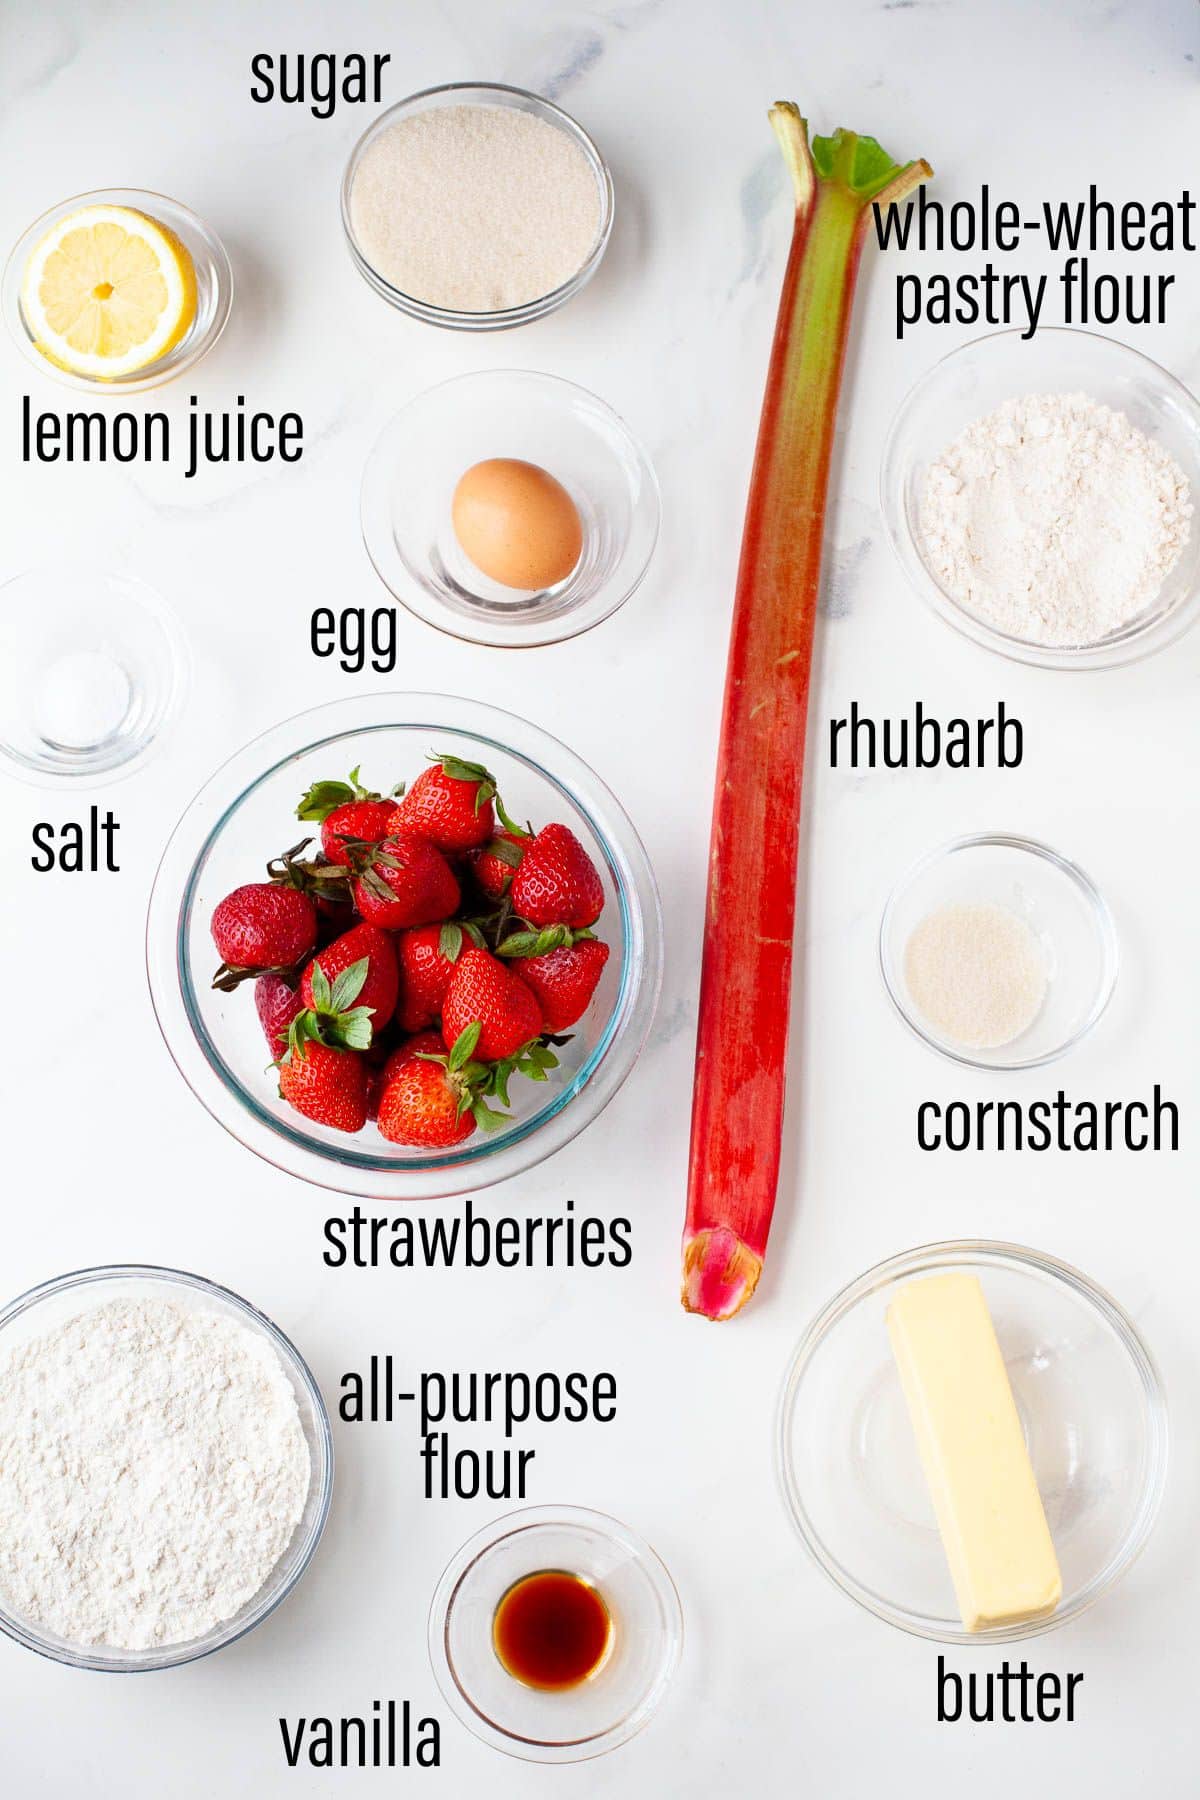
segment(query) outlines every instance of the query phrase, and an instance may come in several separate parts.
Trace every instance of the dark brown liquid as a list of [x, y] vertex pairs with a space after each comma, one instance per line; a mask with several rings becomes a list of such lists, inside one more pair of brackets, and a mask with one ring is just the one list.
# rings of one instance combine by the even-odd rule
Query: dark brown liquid
[[607, 1655], [613, 1628], [608, 1606], [595, 1588], [579, 1577], [566, 1571], [546, 1570], [527, 1575], [507, 1590], [498, 1604], [493, 1621], [493, 1643], [498, 1659], [510, 1675], [528, 1686], [547, 1691], [561, 1691], [578, 1686], [600, 1667]]

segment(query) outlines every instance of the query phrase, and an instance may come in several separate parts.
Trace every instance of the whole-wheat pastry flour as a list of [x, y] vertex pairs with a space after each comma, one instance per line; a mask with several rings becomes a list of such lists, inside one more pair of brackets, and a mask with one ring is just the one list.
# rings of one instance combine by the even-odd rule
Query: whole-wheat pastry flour
[[183, 1643], [232, 1616], [261, 1589], [301, 1519], [310, 1481], [310, 1459], [291, 1383], [270, 1342], [229, 1317], [166, 1299], [109, 1300], [19, 1346], [0, 1363], [0, 1598], [9, 1611], [81, 1645], [141, 1648]]
[[1119, 412], [1081, 393], [1032, 395], [1012, 399], [973, 423], [929, 466], [921, 493], [919, 527], [926, 561], [941, 584], [963, 607], [996, 629], [1024, 641], [1062, 647], [1093, 645], [1136, 618], [1151, 605], [1187, 541], [1192, 510], [1187, 479], [1172, 456]]

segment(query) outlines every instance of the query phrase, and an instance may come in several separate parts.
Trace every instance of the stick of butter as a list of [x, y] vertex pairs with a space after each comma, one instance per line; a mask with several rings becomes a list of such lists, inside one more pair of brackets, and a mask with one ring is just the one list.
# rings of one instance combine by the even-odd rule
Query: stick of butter
[[887, 1325], [965, 1629], [972, 1632], [1045, 1616], [1054, 1611], [1062, 1594], [1061, 1575], [998, 1341], [978, 1277], [949, 1272], [915, 1281], [899, 1289], [887, 1312]]

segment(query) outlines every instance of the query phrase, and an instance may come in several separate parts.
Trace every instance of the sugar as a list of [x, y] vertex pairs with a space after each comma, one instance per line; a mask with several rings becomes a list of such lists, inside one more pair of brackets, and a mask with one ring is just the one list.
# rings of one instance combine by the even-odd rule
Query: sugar
[[1046, 963], [1035, 934], [1022, 918], [997, 904], [946, 904], [923, 918], [907, 939], [904, 956], [904, 975], [910, 998], [919, 1013], [938, 1035], [965, 1048], [994, 1049], [1012, 1042], [1030, 1027], [1042, 1006], [1047, 984]]
[[366, 261], [393, 287], [419, 301], [453, 311], [490, 312], [524, 305], [547, 295], [571, 279], [591, 254], [600, 228], [600, 192], [587, 157], [565, 131], [529, 113], [506, 107], [451, 105], [416, 114], [384, 130], [365, 151], [352, 182], [349, 205], [352, 229]]

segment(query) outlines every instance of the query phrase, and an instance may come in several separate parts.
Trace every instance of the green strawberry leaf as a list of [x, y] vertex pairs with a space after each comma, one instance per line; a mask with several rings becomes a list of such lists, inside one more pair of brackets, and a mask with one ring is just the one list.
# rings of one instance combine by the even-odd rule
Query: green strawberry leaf
[[[339, 1015], [346, 1012], [358, 998], [366, 981], [370, 967], [370, 956], [365, 956], [341, 971], [334, 981], [327, 1010]], [[314, 1000], [316, 996], [315, 975], [320, 966], [318, 962], [314, 969]]]
[[485, 852], [514, 870], [519, 867], [524, 855], [518, 847], [504, 839], [498, 838], [491, 841], [485, 848]]
[[495, 1132], [511, 1121], [509, 1115], [491, 1110], [482, 1100], [468, 1101], [469, 1107], [477, 1125], [486, 1132]]
[[359, 784], [360, 768], [356, 767], [350, 774], [348, 782], [334, 781], [320, 781], [313, 783], [302, 798], [296, 810], [298, 818], [305, 821], [321, 823], [338, 807], [352, 801], [380, 798]]
[[451, 920], [442, 925], [439, 937], [439, 950], [442, 957], [451, 962], [456, 962], [462, 950], [464, 931], [462, 924]]
[[[517, 825], [508, 814], [498, 793], [495, 797], [495, 809], [498, 817], [504, 829], [516, 836], [525, 838], [534, 836], [531, 823], [527, 829]], [[515, 849], [515, 845], [509, 847]]]
[[373, 1039], [372, 1008], [358, 1007], [349, 1011], [341, 1012], [325, 1025], [325, 1041], [334, 1046], [356, 1051], [364, 1051], [370, 1048]]
[[332, 1011], [332, 990], [328, 979], [319, 961], [314, 961], [311, 981], [313, 1000], [313, 1009], [319, 1013], [328, 1013]]
[[474, 1021], [464, 1028], [451, 1048], [447, 1066], [451, 1072], [458, 1072], [470, 1061], [478, 1043], [482, 1030], [482, 1021]]

